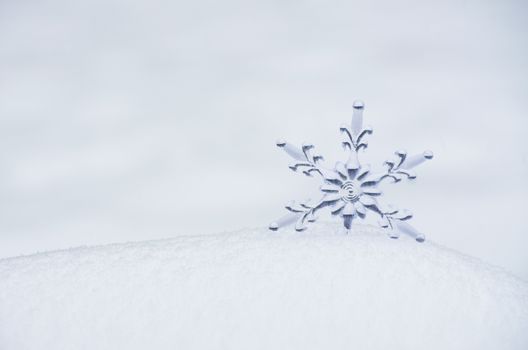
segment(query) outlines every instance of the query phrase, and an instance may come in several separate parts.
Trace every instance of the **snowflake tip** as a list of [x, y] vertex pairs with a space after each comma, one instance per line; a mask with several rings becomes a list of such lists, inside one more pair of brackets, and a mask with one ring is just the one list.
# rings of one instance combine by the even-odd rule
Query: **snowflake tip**
[[424, 152], [423, 151], [423, 156], [427, 159], [432, 159], [434, 155], [432, 151], [428, 150]]
[[355, 100], [353, 103], [353, 108], [358, 109], [364, 109], [365, 105], [363, 101], [361, 100]]

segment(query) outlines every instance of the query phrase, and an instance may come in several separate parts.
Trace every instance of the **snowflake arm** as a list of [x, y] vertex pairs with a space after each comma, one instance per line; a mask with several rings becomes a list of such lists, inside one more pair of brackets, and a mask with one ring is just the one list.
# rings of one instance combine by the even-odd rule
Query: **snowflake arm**
[[366, 140], [366, 136], [372, 134], [373, 130], [370, 126], [363, 128], [363, 116], [364, 104], [360, 101], [355, 101], [353, 107], [353, 112], [352, 121], [350, 125], [343, 124], [340, 128], [341, 133], [345, 135], [346, 139], [342, 142], [342, 146], [349, 151], [349, 157], [346, 163], [346, 168], [350, 170], [356, 170], [360, 168], [360, 163], [358, 157], [359, 150], [368, 148], [368, 141]]
[[413, 216], [412, 212], [406, 209], [401, 210], [397, 209], [392, 206], [387, 206], [387, 208], [378, 212], [381, 217], [379, 224], [387, 233], [391, 238], [399, 238], [400, 234], [405, 234], [409, 236], [419, 242], [423, 242], [425, 240], [425, 236], [414, 228], [408, 222]]
[[295, 229], [298, 231], [302, 231], [306, 229], [308, 223], [316, 222], [317, 218], [315, 214], [321, 209], [334, 203], [341, 198], [331, 194], [324, 194], [320, 200], [313, 202], [310, 199], [303, 202], [292, 201], [284, 207], [290, 212], [279, 219], [271, 224], [270, 224], [269, 228], [274, 231], [278, 229], [295, 223]]
[[331, 181], [337, 180], [339, 177], [335, 172], [329, 169], [323, 167], [319, 164], [325, 158], [321, 155], [313, 153], [314, 146], [310, 144], [305, 144], [300, 148], [297, 147], [285, 141], [280, 140], [276, 143], [278, 147], [282, 149], [296, 161], [288, 167], [295, 172], [300, 171], [307, 176], [312, 176], [313, 173], [318, 173], [323, 179]]
[[375, 174], [369, 176], [366, 182], [370, 184], [378, 184], [386, 178], [392, 178], [394, 183], [401, 181], [403, 178], [412, 179], [416, 179], [416, 174], [412, 169], [428, 160], [433, 158], [433, 153], [430, 151], [425, 151], [421, 154], [417, 154], [412, 156], [407, 156], [407, 152], [402, 150], [394, 152], [398, 159], [394, 160], [388, 160], [383, 163], [386, 165], [386, 170], [383, 172]]

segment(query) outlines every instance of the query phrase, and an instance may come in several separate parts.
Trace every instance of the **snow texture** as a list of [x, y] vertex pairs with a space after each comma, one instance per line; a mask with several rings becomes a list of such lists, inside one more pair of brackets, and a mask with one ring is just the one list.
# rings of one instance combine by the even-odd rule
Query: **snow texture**
[[502, 270], [430, 242], [419, 245], [409, 238], [390, 240], [377, 228], [357, 225], [349, 235], [339, 233], [338, 226], [321, 222], [300, 233], [290, 229], [276, 233], [261, 229], [204, 236], [188, 236], [165, 240], [77, 248], [0, 260], [0, 349], [43, 349], [524, 349], [528, 348], [528, 284]]

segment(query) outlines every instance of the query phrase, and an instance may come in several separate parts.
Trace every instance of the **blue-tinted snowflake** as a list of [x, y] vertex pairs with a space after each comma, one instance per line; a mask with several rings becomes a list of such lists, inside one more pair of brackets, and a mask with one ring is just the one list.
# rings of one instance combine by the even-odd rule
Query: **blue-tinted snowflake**
[[290, 167], [293, 171], [300, 172], [308, 176], [319, 175], [324, 183], [320, 186], [321, 198], [315, 201], [310, 200], [302, 202], [294, 201], [286, 206], [289, 213], [268, 226], [272, 231], [294, 223], [296, 231], [302, 231], [307, 228], [307, 224], [316, 221], [316, 213], [323, 208], [329, 208], [331, 214], [342, 218], [344, 226], [347, 230], [351, 229], [353, 220], [364, 219], [369, 211], [373, 212], [380, 217], [379, 225], [386, 230], [391, 238], [398, 238], [401, 233], [407, 234], [422, 243], [425, 239], [424, 235], [413, 228], [407, 221], [413, 217], [409, 210], [400, 210], [391, 205], [385, 206], [377, 200], [382, 193], [378, 186], [386, 179], [391, 179], [393, 183], [399, 182], [404, 178], [415, 179], [416, 175], [411, 169], [433, 157], [432, 152], [426, 151], [421, 154], [410, 156], [404, 151], [395, 151], [396, 159], [389, 160], [384, 163], [385, 169], [379, 172], [372, 172], [369, 165], [361, 165], [358, 156], [359, 151], [367, 148], [368, 144], [366, 139], [373, 131], [371, 127], [363, 127], [363, 116], [364, 104], [360, 101], [355, 101], [353, 107], [353, 114], [351, 124], [342, 126], [340, 130], [345, 135], [345, 139], [342, 143], [343, 147], [349, 151], [349, 159], [344, 163], [338, 161], [332, 169], [322, 166], [323, 156], [314, 153], [314, 146], [310, 144], [305, 144], [300, 148], [286, 142], [280, 141], [276, 144], [292, 157], [295, 161]]

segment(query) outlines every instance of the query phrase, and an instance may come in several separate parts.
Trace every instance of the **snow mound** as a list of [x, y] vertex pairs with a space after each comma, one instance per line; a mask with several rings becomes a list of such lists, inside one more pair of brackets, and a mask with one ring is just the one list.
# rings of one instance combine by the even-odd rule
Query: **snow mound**
[[339, 234], [335, 225], [317, 224], [306, 232], [255, 230], [94, 247], [85, 247], [0, 260], [0, 348], [4, 350], [17, 349], [391, 349], [528, 349], [528, 284], [497, 268], [429, 242], [421, 244], [409, 239], [392, 240], [376, 229], [366, 226], [357, 226], [351, 235]]

